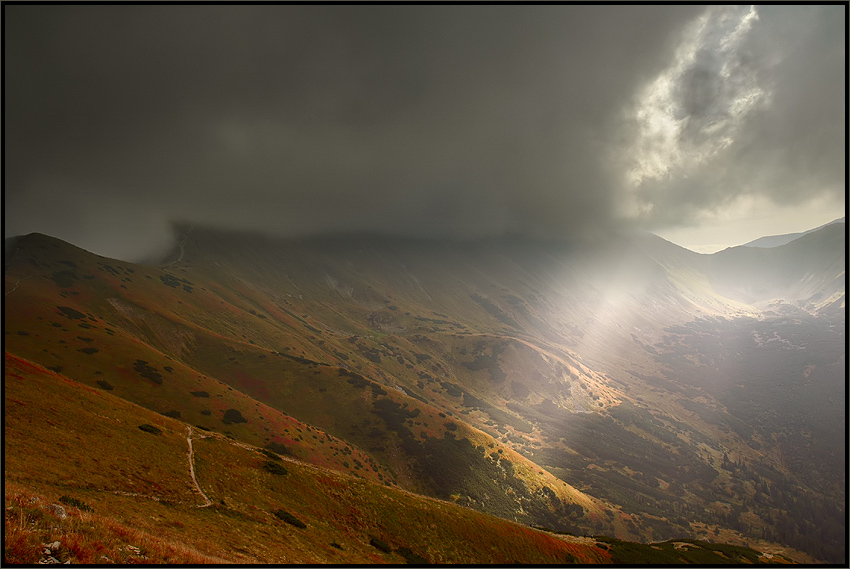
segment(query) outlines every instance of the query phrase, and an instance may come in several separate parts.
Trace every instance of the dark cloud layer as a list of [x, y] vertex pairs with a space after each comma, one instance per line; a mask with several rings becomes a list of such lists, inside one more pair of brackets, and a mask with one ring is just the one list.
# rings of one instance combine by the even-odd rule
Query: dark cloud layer
[[[839, 201], [845, 192], [846, 114], [845, 6], [758, 6], [758, 18], [733, 52], [721, 54], [720, 50], [700, 49], [682, 74], [673, 98], [676, 117], [684, 119], [678, 148], [698, 152], [702, 145], [728, 137], [728, 144], [709, 159], [683, 172], [641, 185], [638, 191], [641, 201], [654, 206], [644, 220], [658, 224], [686, 224], [702, 211], [719, 208], [743, 196], [765, 197], [778, 205], [788, 205], [827, 195]], [[744, 105], [748, 94], [756, 101], [750, 110], [734, 117], [738, 105]]]
[[[418, 235], [468, 237], [512, 232], [567, 237], [592, 235], [618, 222], [625, 193], [621, 153], [628, 146], [633, 126], [626, 117], [638, 91], [665, 70], [689, 25], [706, 7], [566, 6], [47, 6], [5, 6], [5, 216], [7, 236], [40, 230], [105, 255], [132, 257], [167, 243], [170, 219], [291, 234], [362, 230]], [[777, 199], [792, 199], [800, 191], [781, 174], [786, 162], [815, 182], [843, 180], [844, 103], [843, 9], [806, 11], [803, 31], [793, 22], [800, 14], [764, 6], [735, 76], [772, 85], [773, 107], [763, 109], [737, 143], [764, 170], [757, 173], [776, 186]], [[668, 222], [728, 198], [736, 189], [716, 186], [739, 178], [748, 163], [725, 157], [721, 169], [707, 167], [693, 190], [678, 178], [641, 186], [634, 195], [654, 205], [652, 216], [635, 219], [646, 224]], [[703, 121], [714, 112], [725, 91], [708, 51], [680, 85], [681, 113], [694, 118], [686, 136], [706, 136]], [[784, 48], [788, 41], [798, 41], [797, 51]]]

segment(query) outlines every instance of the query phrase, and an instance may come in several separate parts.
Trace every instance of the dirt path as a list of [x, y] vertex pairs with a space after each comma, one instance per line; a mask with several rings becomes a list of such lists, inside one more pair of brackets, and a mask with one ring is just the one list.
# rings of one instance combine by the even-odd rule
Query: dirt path
[[212, 503], [200, 487], [195, 476], [194, 465], [194, 458], [192, 438], [192, 426], [187, 425], [188, 432], [187, 437], [188, 449], [189, 447], [188, 455], [190, 474], [194, 485], [205, 501], [205, 503], [196, 507], [202, 508], [210, 506]]

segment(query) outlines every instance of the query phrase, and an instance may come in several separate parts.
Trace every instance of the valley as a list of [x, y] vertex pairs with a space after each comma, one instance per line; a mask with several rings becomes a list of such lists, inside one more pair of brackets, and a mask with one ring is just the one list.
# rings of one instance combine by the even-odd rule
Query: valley
[[[846, 556], [844, 223], [824, 227], [779, 247], [698, 255], [650, 235], [616, 237], [592, 247], [509, 238], [454, 243], [351, 235], [282, 240], [255, 234], [181, 227], [173, 255], [154, 264], [136, 264], [100, 257], [38, 233], [8, 241], [4, 262], [5, 432], [4, 464], [8, 504], [72, 496], [136, 532], [142, 532], [163, 561], [191, 559], [265, 563], [307, 562], [556, 563], [651, 562], [652, 550], [674, 563], [708, 559], [740, 560], [746, 549], [710, 552], [709, 541], [775, 552], [776, 560], [841, 562]], [[670, 543], [643, 551], [637, 542]], [[78, 561], [92, 550], [81, 546]]]

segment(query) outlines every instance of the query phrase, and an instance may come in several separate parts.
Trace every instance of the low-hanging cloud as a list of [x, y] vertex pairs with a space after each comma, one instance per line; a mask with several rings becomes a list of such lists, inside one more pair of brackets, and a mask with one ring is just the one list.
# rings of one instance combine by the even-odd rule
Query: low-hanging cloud
[[[6, 7], [6, 235], [41, 231], [109, 256], [136, 257], [169, 242], [168, 220], [294, 235], [352, 230], [435, 237], [475, 237], [510, 232], [566, 238], [592, 236], [628, 218], [648, 226], [679, 221], [739, 190], [727, 186], [740, 178], [755, 188], [786, 177], [766, 170], [772, 161], [794, 165], [820, 182], [838, 180], [833, 139], [843, 128], [843, 60], [834, 47], [845, 36], [824, 7], [799, 32], [793, 12], [764, 6], [736, 52], [737, 69], [720, 82], [716, 57], [707, 46], [676, 87], [677, 119], [688, 122], [672, 149], [716, 146], [716, 125], [735, 132], [735, 148], [762, 169], [750, 174], [730, 150], [718, 150], [709, 162], [691, 165], [687, 184], [679, 170], [632, 188], [626, 176], [637, 127], [627, 116], [638, 94], [669, 66], [689, 27], [708, 10], [699, 6], [10, 6]], [[770, 90], [772, 103], [746, 115], [746, 128], [724, 116], [725, 98], [746, 89], [747, 81]], [[799, 54], [772, 35], [777, 28], [798, 39]], [[772, 191], [780, 199], [793, 199], [796, 191], [787, 181]], [[632, 200], [652, 215], [624, 212], [623, 203]], [[809, 80], [812, 94], [792, 85]]]

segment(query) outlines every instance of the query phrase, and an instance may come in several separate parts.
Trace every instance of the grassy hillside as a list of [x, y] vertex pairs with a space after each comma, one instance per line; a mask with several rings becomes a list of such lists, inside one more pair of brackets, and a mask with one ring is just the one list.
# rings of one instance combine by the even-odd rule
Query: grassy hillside
[[[194, 466], [201, 489], [213, 503], [204, 509], [202, 496], [193, 488], [188, 464], [187, 425], [144, 409], [102, 391], [95, 390], [7, 353], [5, 390], [6, 492], [6, 562], [34, 563], [41, 557], [41, 543], [61, 541], [60, 560], [101, 563], [130, 561], [299, 563], [308, 562], [358, 563], [404, 562], [407, 558], [449, 563], [526, 563], [603, 562], [610, 557], [600, 548], [573, 544], [503, 520], [290, 459], [285, 460], [217, 434], [194, 430]], [[62, 505], [68, 517], [62, 520], [51, 512], [50, 503]], [[129, 545], [142, 550], [135, 557]]]
[[[6, 353], [4, 438], [6, 442], [4, 513], [5, 529], [4, 563], [35, 563], [52, 558], [61, 562], [106, 564], [199, 563], [445, 563], [542, 564], [634, 562], [701, 563], [719, 551], [717, 562], [780, 561], [747, 548], [714, 545], [695, 541], [650, 547], [606, 538], [580, 538], [543, 532], [470, 510], [271, 453], [218, 434], [190, 429], [189, 425], [159, 415]], [[192, 438], [193, 455], [189, 456], [187, 436]], [[196, 474], [200, 491], [194, 487], [191, 472]]]
[[[561, 529], [576, 529], [575, 521], [612, 530], [612, 508], [577, 491], [478, 429], [451, 418], [455, 413], [431, 402], [418, 383], [389, 381], [393, 376], [373, 365], [389, 355], [403, 371], [423, 357], [409, 341], [374, 343], [375, 337], [340, 337], [310, 344], [309, 349], [294, 353], [297, 341], [309, 340], [311, 325], [294, 318], [299, 328], [295, 334], [287, 317], [293, 310], [269, 309], [269, 317], [256, 309], [269, 297], [252, 290], [235, 293], [240, 287], [226, 279], [208, 281], [220, 289], [217, 293], [167, 271], [104, 260], [48, 238], [36, 238], [28, 246], [28, 264], [42, 274], [13, 291], [6, 315], [7, 342], [11, 350], [99, 389], [103, 389], [158, 412], [259, 445], [283, 445], [297, 457], [375, 480], [455, 501], [510, 518]], [[455, 460], [467, 466], [471, 477], [446, 476]], [[433, 393], [443, 390], [441, 382], [426, 377]], [[380, 383], [363, 375], [372, 373]]]
[[[10, 353], [41, 365], [104, 396], [123, 399], [208, 436], [195, 441], [199, 465], [209, 452], [223, 459], [239, 442], [390, 490], [414, 492], [511, 520], [564, 532], [606, 534], [620, 539], [663, 541], [673, 538], [730, 536], [793, 543], [829, 560], [843, 554], [838, 541], [815, 543], [816, 519], [837, 520], [842, 512], [821, 509], [792, 526], [782, 526], [783, 515], [799, 515], [792, 502], [828, 504], [832, 491], [786, 462], [789, 450], [803, 457], [802, 442], [785, 423], [760, 423], [740, 412], [735, 397], [698, 377], [741, 352], [727, 343], [694, 342], [704, 324], [717, 325], [709, 334], [730, 333], [720, 322], [749, 323], [742, 316], [760, 315], [759, 308], [723, 296], [711, 287], [706, 259], [654, 238], [578, 252], [562, 245], [509, 240], [460, 244], [354, 238], [282, 242], [256, 236], [194, 230], [172, 260], [157, 268], [101, 258], [46, 236], [26, 236], [6, 258], [5, 342]], [[255, 476], [207, 480], [201, 468], [197, 478], [214, 503], [238, 494], [238, 503], [272, 509], [272, 502], [251, 502]], [[833, 385], [838, 356], [829, 354], [777, 370], [780, 374], [799, 369], [822, 386]], [[779, 381], [748, 392], [765, 394], [777, 410], [793, 403]], [[837, 474], [832, 455], [821, 473], [832, 481]], [[807, 427], [823, 428], [807, 407]], [[780, 440], [768, 438], [777, 429], [787, 435]], [[750, 478], [736, 481], [736, 467]], [[829, 537], [841, 528], [829, 521]]]

